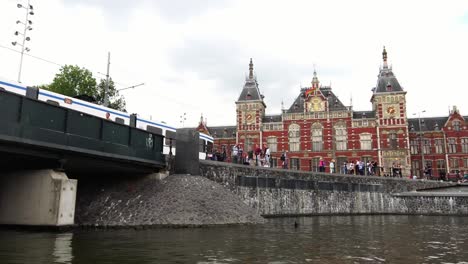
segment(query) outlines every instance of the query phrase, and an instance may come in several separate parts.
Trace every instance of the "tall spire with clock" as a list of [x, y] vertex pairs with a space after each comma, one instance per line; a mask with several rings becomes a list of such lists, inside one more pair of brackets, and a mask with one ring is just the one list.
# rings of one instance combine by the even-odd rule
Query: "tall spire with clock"
[[236, 102], [237, 122], [237, 129], [238, 133], [236, 142], [244, 144], [244, 149], [249, 148], [254, 145], [261, 145], [262, 141], [260, 132], [262, 124], [262, 118], [264, 117], [265, 113], [266, 104], [264, 103], [263, 96], [260, 92], [257, 80], [254, 74], [254, 70], [252, 58], [250, 58], [249, 68], [249, 72], [248, 76], [245, 80], [244, 86], [238, 99]]
[[[391, 66], [388, 65], [388, 53], [384, 46], [382, 54], [383, 64], [379, 71], [377, 83], [376, 87], [372, 89], [373, 93], [371, 99], [375, 115], [378, 155], [381, 166], [388, 169], [395, 165], [401, 166], [403, 175], [408, 175], [410, 168], [410, 159], [409, 144], [406, 109], [406, 93], [401, 86], [394, 74]], [[391, 173], [391, 171], [386, 171], [384, 173]]]

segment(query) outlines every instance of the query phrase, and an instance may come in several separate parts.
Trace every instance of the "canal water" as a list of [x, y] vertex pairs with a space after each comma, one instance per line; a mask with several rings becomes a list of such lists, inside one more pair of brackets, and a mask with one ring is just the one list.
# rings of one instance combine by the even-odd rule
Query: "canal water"
[[80, 230], [62, 233], [12, 230], [0, 230], [0, 263], [78, 263], [82, 264], [99, 263], [280, 263], [468, 263], [468, 217], [430, 216], [390, 216], [329, 216], [294, 218], [281, 218], [269, 219], [265, 225], [175, 229], [165, 228], [138, 230]]

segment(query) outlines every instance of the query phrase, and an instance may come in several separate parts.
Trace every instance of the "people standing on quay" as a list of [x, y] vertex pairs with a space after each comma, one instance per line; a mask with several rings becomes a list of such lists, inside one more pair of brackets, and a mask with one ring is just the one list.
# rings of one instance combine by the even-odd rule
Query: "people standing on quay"
[[265, 145], [265, 149], [264, 151], [265, 157], [265, 161], [267, 166], [265, 167], [270, 167], [270, 151], [269, 147]]
[[239, 149], [237, 145], [234, 145], [232, 148], [231, 156], [232, 158], [232, 163], [237, 164], [238, 162], [238, 153]]
[[260, 166], [259, 161], [259, 156], [260, 156], [262, 152], [261, 148], [257, 145], [256, 144], [254, 152], [255, 156], [255, 166]]
[[280, 159], [282, 162], [282, 167], [283, 169], [287, 169], [288, 168], [287, 159], [287, 155], [285, 151], [284, 150], [280, 158]]
[[333, 158], [330, 162], [329, 166], [330, 168], [330, 173], [336, 173], [335, 170], [335, 161]]
[[320, 157], [319, 164], [319, 172], [325, 172], [325, 162], [322, 157], [321, 159]]

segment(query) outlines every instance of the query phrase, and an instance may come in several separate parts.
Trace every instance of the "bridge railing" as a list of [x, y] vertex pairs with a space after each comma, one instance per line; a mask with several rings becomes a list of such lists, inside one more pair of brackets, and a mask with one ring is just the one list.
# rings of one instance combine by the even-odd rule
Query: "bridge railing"
[[18, 142], [51, 149], [60, 149], [68, 151], [113, 158], [133, 160], [152, 164], [161, 167], [165, 164], [163, 152], [163, 136], [133, 127], [72, 110], [5, 91], [0, 91], [0, 139]]

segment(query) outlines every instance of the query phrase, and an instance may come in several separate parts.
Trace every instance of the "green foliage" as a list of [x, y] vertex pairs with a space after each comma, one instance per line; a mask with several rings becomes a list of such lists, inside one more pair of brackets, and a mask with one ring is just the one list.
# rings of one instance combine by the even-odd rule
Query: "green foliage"
[[59, 73], [55, 75], [53, 82], [48, 86], [49, 90], [58, 93], [73, 97], [80, 95], [84, 95], [95, 96], [96, 92], [96, 81], [93, 77], [91, 72], [85, 68], [81, 68], [77, 66], [70, 65], [66, 65], [61, 68]]
[[[38, 88], [43, 88], [51, 91], [72, 97], [75, 97], [81, 95], [87, 95], [93, 97], [96, 101], [95, 103], [103, 105], [104, 101], [104, 95], [106, 80], [101, 79], [98, 86], [96, 80], [92, 75], [91, 71], [88, 70], [75, 65], [66, 65], [61, 68], [59, 73], [56, 74], [53, 81], [50, 85], [42, 85]], [[126, 111], [125, 108], [126, 105], [125, 100], [122, 96], [119, 96], [118, 92], [115, 88], [114, 82], [110, 78], [109, 83], [109, 89], [108, 93], [109, 103], [108, 107], [114, 109], [122, 111]]]
[[[125, 100], [123, 96], [119, 96], [119, 92], [115, 89], [115, 85], [112, 79], [113, 78], [109, 78], [109, 86], [108, 93], [109, 103], [108, 107], [114, 109], [126, 112], [125, 108], [126, 106]], [[102, 79], [97, 87], [97, 94], [95, 97], [98, 104], [103, 104], [104, 102], [104, 96], [105, 92], [106, 80]]]

